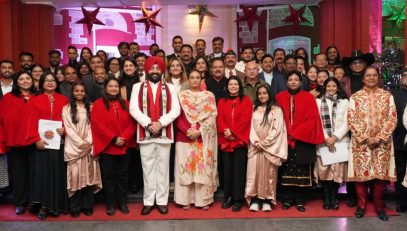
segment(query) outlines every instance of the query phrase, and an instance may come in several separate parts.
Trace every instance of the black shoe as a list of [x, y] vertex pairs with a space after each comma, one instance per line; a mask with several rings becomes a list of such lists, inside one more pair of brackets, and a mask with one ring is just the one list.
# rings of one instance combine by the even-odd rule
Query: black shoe
[[25, 213], [25, 206], [16, 206], [16, 215], [21, 215]]
[[107, 215], [112, 216], [115, 214], [115, 210], [114, 207], [110, 207], [110, 205], [107, 209]]
[[51, 215], [53, 217], [59, 217], [60, 213], [60, 212], [49, 211], [49, 215]]
[[89, 216], [93, 215], [93, 210], [89, 209], [90, 210], [83, 210], [84, 215]]
[[236, 201], [233, 205], [232, 207], [232, 211], [237, 212], [241, 210], [242, 206], [242, 202], [241, 201]]
[[396, 211], [402, 213], [407, 212], [407, 206], [405, 205], [397, 205]]
[[323, 209], [325, 210], [329, 210], [331, 208], [331, 204], [329, 200], [325, 199], [324, 198], [323, 205]]
[[331, 202], [330, 208], [333, 210], [339, 210], [339, 201], [336, 199], [332, 201]]
[[28, 209], [30, 213], [34, 214], [38, 214], [40, 210], [41, 206], [41, 204], [39, 203], [32, 203]]
[[45, 220], [48, 216], [49, 215], [48, 210], [44, 209], [40, 209], [40, 210], [37, 217], [41, 220]]
[[360, 207], [357, 207], [356, 211], [355, 212], [355, 216], [356, 218], [360, 218], [364, 217], [365, 211], [366, 210]]
[[118, 208], [121, 212], [123, 214], [128, 214], [129, 212], [129, 210], [126, 204], [122, 205], [121, 204]]
[[71, 210], [70, 214], [72, 218], [78, 218], [80, 214], [79, 212], [72, 212]]
[[299, 212], [305, 212], [306, 208], [305, 210], [305, 206], [301, 204], [297, 204], [296, 207]]
[[284, 202], [282, 206], [282, 209], [285, 210], [289, 209], [291, 206], [292, 208], [292, 204], [288, 202]]
[[157, 207], [160, 213], [163, 214], [167, 214], [168, 213], [168, 209], [166, 205], [157, 205]]
[[348, 198], [346, 202], [347, 206], [350, 207], [355, 207], [357, 204], [357, 200], [354, 198]]
[[150, 214], [153, 209], [153, 206], [144, 206], [141, 211], [141, 215], [146, 215]]
[[223, 202], [222, 205], [222, 209], [227, 209], [233, 206], [233, 201], [231, 197], [227, 197], [229, 198]]
[[389, 217], [388, 216], [384, 210], [380, 210], [382, 211], [377, 211], [377, 214], [378, 218], [384, 221], [388, 221]]

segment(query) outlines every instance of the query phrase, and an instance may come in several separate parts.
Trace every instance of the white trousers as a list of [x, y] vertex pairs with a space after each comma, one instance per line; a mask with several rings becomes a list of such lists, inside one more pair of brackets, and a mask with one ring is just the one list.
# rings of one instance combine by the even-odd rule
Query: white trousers
[[144, 187], [143, 202], [145, 206], [153, 206], [155, 201], [157, 205], [167, 205], [168, 201], [169, 191], [169, 165], [171, 144], [169, 143], [164, 144], [160, 143], [150, 143], [146, 144], [140, 144], [140, 149], [143, 172]]

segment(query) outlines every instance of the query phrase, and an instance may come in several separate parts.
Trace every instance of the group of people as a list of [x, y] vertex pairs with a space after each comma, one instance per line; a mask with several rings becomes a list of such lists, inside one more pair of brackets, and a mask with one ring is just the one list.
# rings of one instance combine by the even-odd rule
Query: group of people
[[[150, 57], [140, 52], [138, 44], [121, 42], [118, 47], [121, 57], [108, 59], [105, 52], [99, 50], [94, 57], [90, 48], [82, 48], [79, 63], [76, 46], [69, 46], [67, 52], [69, 61], [65, 66], [60, 65], [61, 53], [55, 49], [49, 52], [50, 66], [47, 70], [38, 64], [33, 64], [33, 54], [23, 51], [20, 56], [21, 71], [14, 73], [14, 63], [8, 60], [0, 61], [1, 92], [0, 111], [0, 154], [0, 187], [8, 186], [7, 169], [10, 169], [14, 204], [18, 215], [25, 213], [26, 207], [41, 219], [67, 212], [75, 219], [82, 212], [88, 216], [92, 215], [94, 206], [94, 194], [103, 189], [107, 215], [115, 215], [116, 209], [125, 214], [129, 213], [126, 197], [129, 190], [143, 187], [143, 202], [142, 215], [148, 215], [156, 207], [161, 214], [167, 214], [170, 182], [174, 182], [174, 202], [187, 211], [193, 205], [206, 211], [214, 201], [214, 193], [220, 188], [223, 192], [222, 208], [239, 212], [246, 202], [251, 211], [270, 211], [277, 203], [277, 187], [284, 211], [294, 206], [301, 212], [305, 212], [308, 191], [315, 184], [322, 186], [324, 210], [339, 210], [338, 191], [340, 184], [347, 182], [348, 206], [357, 206], [355, 217], [364, 217], [368, 199], [367, 192], [369, 186], [378, 218], [388, 220], [383, 199], [387, 183], [395, 180], [399, 212], [407, 211], [406, 149], [407, 113], [404, 113], [407, 101], [407, 68], [403, 73], [400, 89], [391, 93], [381, 88], [380, 73], [373, 65], [374, 55], [356, 50], [341, 60], [338, 49], [334, 46], [315, 56], [314, 65], [309, 65], [310, 58], [305, 49], [299, 48], [292, 54], [285, 54], [285, 49], [277, 48], [272, 55], [246, 47], [241, 49], [240, 62], [234, 50], [223, 51], [223, 38], [215, 37], [212, 42], [213, 54], [205, 55], [206, 41], [199, 38], [195, 44], [196, 58], [192, 45], [184, 44], [182, 36], [175, 36], [172, 41], [174, 53], [168, 56], [155, 43], [150, 48]], [[62, 125], [53, 131], [42, 132], [40, 124], [43, 120], [60, 121]], [[324, 164], [324, 155], [336, 155], [345, 155], [345, 160]], [[56, 136], [61, 136], [60, 149], [50, 149], [48, 141]]]

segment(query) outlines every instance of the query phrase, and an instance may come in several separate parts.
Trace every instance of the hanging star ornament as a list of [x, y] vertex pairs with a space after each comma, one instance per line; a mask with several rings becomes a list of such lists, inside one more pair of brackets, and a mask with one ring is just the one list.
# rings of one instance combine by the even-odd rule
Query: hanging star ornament
[[84, 17], [76, 22], [78, 24], [86, 24], [87, 26], [88, 32], [90, 36], [94, 23], [95, 24], [102, 25], [106, 25], [98, 19], [96, 17], [99, 12], [99, 9], [101, 8], [98, 8], [93, 11], [88, 11], [83, 7], [81, 7]]
[[406, 11], [405, 7], [407, 6], [403, 6], [399, 11], [394, 11], [392, 8], [392, 13], [390, 17], [387, 19], [390, 21], [395, 21], [397, 25], [398, 26], [402, 25], [402, 21], [406, 19], [406, 14], [405, 9]]
[[257, 6], [243, 6], [243, 15], [238, 17], [238, 19], [234, 21], [236, 22], [247, 21], [248, 27], [249, 27], [249, 31], [251, 31], [253, 26], [254, 21], [258, 21], [261, 20], [261, 17], [257, 15]]
[[147, 10], [146, 8], [142, 7], [142, 9], [143, 17], [140, 18], [134, 21], [134, 22], [143, 23], [145, 24], [145, 34], [147, 35], [150, 29], [151, 25], [158, 26], [163, 28], [163, 26], [156, 20], [156, 16], [157, 16], [161, 9], [161, 8], [153, 12]]
[[288, 16], [284, 19], [281, 21], [288, 23], [288, 22], [292, 22], [294, 26], [294, 27], [298, 27], [301, 22], [310, 22], [303, 16], [306, 6], [306, 5], [297, 10], [295, 10], [289, 3], [288, 8], [289, 6], [290, 15]]
[[217, 16], [213, 14], [213, 13], [209, 11], [206, 5], [196, 5], [194, 11], [189, 13], [189, 14], [194, 15], [198, 15], [199, 21], [199, 32], [201, 32], [201, 30], [204, 20], [205, 16], [213, 17], [217, 17]]

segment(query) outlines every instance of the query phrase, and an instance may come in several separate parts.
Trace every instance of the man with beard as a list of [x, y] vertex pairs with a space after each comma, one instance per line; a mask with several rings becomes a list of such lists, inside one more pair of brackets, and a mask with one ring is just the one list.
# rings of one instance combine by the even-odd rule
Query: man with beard
[[121, 64], [122, 64], [125, 58], [129, 56], [129, 43], [125, 42], [120, 42], [118, 46], [119, 54], [120, 52], [120, 57], [119, 59]]
[[187, 75], [188, 76], [192, 69], [194, 65], [193, 57], [192, 52], [193, 54], [193, 49], [191, 45], [187, 44], [184, 44], [181, 49], [181, 61], [184, 63]]
[[[276, 95], [280, 92], [287, 90], [288, 90], [287, 81], [287, 73], [298, 70], [297, 69], [297, 62], [295, 57], [291, 55], [286, 55], [284, 61], [284, 69], [285, 73], [281, 74], [276, 71], [273, 74], [272, 92]], [[309, 87], [308, 88], [309, 84], [308, 78], [303, 78], [301, 82], [301, 90], [303, 90], [308, 91]]]
[[403, 115], [406, 107], [407, 101], [407, 67], [402, 70], [401, 84], [401, 88], [396, 90], [392, 91], [396, 107], [398, 120], [397, 118], [397, 126], [393, 134], [393, 138], [395, 154], [395, 160], [397, 175], [397, 180], [395, 186], [396, 192], [397, 212], [407, 212], [407, 190], [402, 184], [404, 178], [406, 174], [407, 152], [405, 142], [407, 131], [403, 123]]
[[67, 50], [68, 62], [65, 66], [65, 67], [68, 66], [72, 67], [76, 69], [78, 62], [77, 60], [78, 56], [78, 52], [76, 47], [72, 45], [70, 45]]
[[276, 48], [273, 53], [275, 64], [274, 70], [275, 72], [280, 74], [284, 74], [284, 64], [285, 54], [285, 50], [281, 48]]
[[174, 141], [173, 126], [173, 121], [180, 115], [180, 108], [177, 95], [173, 85], [164, 82], [162, 76], [166, 68], [164, 61], [160, 57], [152, 56], [145, 61], [146, 81], [137, 83], [133, 87], [130, 103], [130, 113], [137, 121], [137, 141], [140, 146], [140, 152], [143, 170], [144, 188], [143, 200], [144, 206], [141, 212], [142, 215], [148, 215], [152, 210], [156, 202], [160, 214], [167, 214], [168, 210], [167, 206], [169, 191], [169, 169], [170, 151], [171, 145]]
[[29, 72], [34, 62], [34, 57], [32, 53], [28, 52], [21, 52], [19, 55], [19, 59], [21, 70]]
[[223, 51], [224, 39], [221, 37], [214, 37], [212, 41], [212, 43], [213, 53], [210, 54], [206, 56], [208, 63], [212, 63], [213, 59], [216, 58], [221, 57], [219, 58], [224, 58], [225, 54]]
[[136, 42], [131, 42], [129, 45], [129, 50], [130, 56], [134, 58], [134, 56], [135, 58], [137, 54], [138, 55], [140, 51], [139, 44]]
[[203, 39], [197, 39], [195, 43], [196, 55], [196, 57], [205, 57], [206, 43], [207, 42]]
[[267, 83], [271, 86], [272, 85], [273, 77], [279, 75], [276, 73], [277, 74], [273, 74], [274, 62], [274, 60], [272, 56], [268, 54], [265, 54], [260, 61], [261, 68], [263, 69], [263, 72], [259, 73], [259, 78]]
[[2, 60], [0, 63], [0, 81], [1, 85], [0, 92], [0, 99], [7, 93], [11, 92], [13, 84], [13, 79], [12, 77], [14, 73], [13, 62], [9, 60]]
[[95, 81], [93, 96], [93, 101], [102, 97], [103, 95], [104, 89], [104, 85], [106, 81], [107, 77], [106, 71], [104, 67], [96, 67], [93, 73], [94, 83]]
[[176, 58], [180, 59], [181, 57], [181, 49], [183, 45], [183, 38], [179, 35], [177, 35], [173, 37], [172, 41], [172, 45], [174, 52], [173, 54], [167, 56], [167, 59], [168, 61], [174, 58]]
[[222, 98], [226, 97], [226, 86], [228, 81], [226, 77], [225, 76], [225, 66], [224, 61], [222, 58], [218, 57], [219, 58], [215, 58], [212, 60], [211, 71], [211, 77], [204, 80], [208, 91], [210, 91], [215, 95], [216, 101], [217, 102]]
[[245, 67], [246, 63], [250, 62], [250, 61], [254, 60], [254, 51], [252, 47], [250, 46], [245, 46], [247, 47], [243, 47], [241, 51], [241, 61], [238, 62], [235, 67], [238, 71], [244, 72], [245, 71]]
[[61, 52], [57, 50], [50, 50], [48, 54], [49, 58], [49, 63], [50, 65], [49, 70], [53, 73], [55, 74], [55, 69], [59, 67], [60, 67], [61, 57]]
[[224, 56], [224, 62], [226, 67], [225, 70], [225, 76], [226, 78], [230, 78], [232, 76], [236, 76], [240, 78], [240, 79], [244, 78], [245, 75], [244, 72], [239, 72], [241, 71], [236, 70], [235, 66], [237, 61], [237, 57], [236, 53], [232, 50], [230, 50], [226, 52]]

